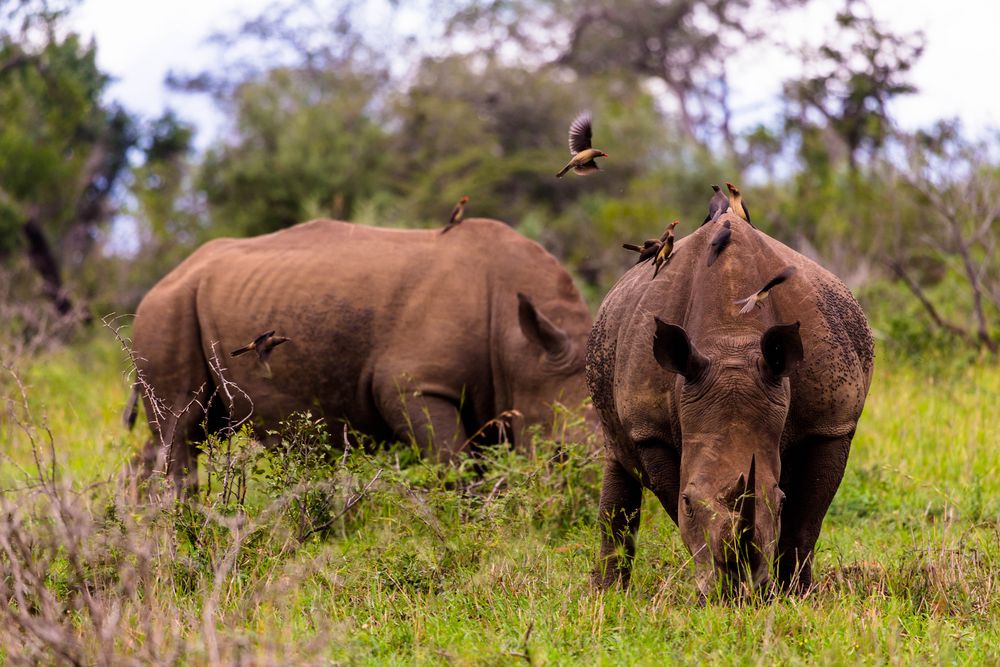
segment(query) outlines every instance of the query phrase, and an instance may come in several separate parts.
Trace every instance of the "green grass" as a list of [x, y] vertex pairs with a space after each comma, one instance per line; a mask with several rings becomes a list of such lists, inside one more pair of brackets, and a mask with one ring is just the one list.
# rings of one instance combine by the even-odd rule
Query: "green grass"
[[[220, 501], [217, 489], [188, 509], [167, 504], [148, 509], [110, 500], [112, 483], [87, 488], [92, 481], [113, 479], [145, 435], [123, 431], [118, 418], [126, 396], [122, 356], [106, 335], [94, 341], [45, 355], [22, 368], [35, 425], [49, 427], [61, 473], [83, 491], [74, 500], [91, 558], [83, 573], [74, 575], [63, 548], [53, 549], [46, 585], [67, 608], [61, 621], [91, 659], [102, 655], [90, 615], [73, 607], [74, 589], [82, 578], [95, 598], [123, 609], [111, 652], [144, 660], [176, 649], [181, 663], [233, 662], [241, 655], [263, 664], [292, 661], [383, 664], [702, 664], [1000, 664], [1000, 367], [990, 362], [958, 367], [943, 360], [879, 359], [870, 397], [854, 443], [847, 474], [824, 525], [815, 564], [816, 589], [806, 597], [696, 607], [691, 567], [675, 526], [647, 493], [635, 574], [629, 592], [594, 593], [586, 580], [596, 552], [596, 504], [600, 483], [599, 456], [571, 444], [569, 461], [552, 461], [553, 443], [544, 444], [535, 460], [501, 451], [488, 456], [482, 478], [422, 464], [402, 445], [370, 455], [356, 449], [324, 470], [307, 469], [300, 478], [337, 512], [376, 475], [380, 477], [330, 529], [300, 541], [295, 535], [304, 512], [323, 513], [266, 481], [283, 460], [254, 453], [258, 474], [250, 483], [243, 526], [236, 528], [237, 504]], [[31, 472], [32, 447], [7, 410], [0, 423], [0, 480], [4, 487], [25, 485], [21, 469]], [[4, 496], [23, 512], [25, 530], [48, 535], [44, 501], [21, 492]], [[49, 653], [25, 643], [25, 635], [0, 621], [0, 645], [10, 658]], [[216, 589], [219, 607], [206, 621], [218, 637], [207, 637], [204, 607]], [[156, 636], [143, 621], [144, 613], [177, 633]]]

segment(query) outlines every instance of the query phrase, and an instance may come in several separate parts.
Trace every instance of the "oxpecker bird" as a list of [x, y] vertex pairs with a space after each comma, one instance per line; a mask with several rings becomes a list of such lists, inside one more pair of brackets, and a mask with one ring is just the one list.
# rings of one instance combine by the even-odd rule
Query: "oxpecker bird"
[[737, 305], [743, 305], [738, 313], [743, 314], [751, 312], [753, 308], [765, 300], [772, 289], [784, 282], [796, 272], [795, 266], [787, 266], [778, 274], [770, 280], [759, 290], [754, 294], [744, 299], [740, 299], [733, 302]]
[[469, 196], [463, 196], [453, 208], [449, 221], [446, 226], [442, 230], [442, 234], [446, 233], [459, 224], [460, 224], [464, 215], [464, 210], [465, 206], [469, 200]]
[[721, 192], [720, 186], [713, 184], [712, 187], [714, 193], [709, 203], [709, 211], [702, 225], [714, 220], [725, 211], [729, 205], [729, 198]]
[[286, 342], [290, 341], [290, 338], [275, 335], [275, 331], [272, 330], [259, 335], [250, 343], [230, 353], [231, 357], [236, 357], [254, 350], [257, 354], [257, 359], [261, 366], [263, 376], [267, 378], [271, 378], [271, 372], [268, 360], [274, 348]]
[[639, 257], [636, 264], [642, 263], [656, 255], [662, 245], [662, 241], [655, 239], [647, 239], [641, 247], [637, 245], [628, 243], [624, 243], [622, 247], [628, 250], [639, 253]]
[[731, 222], [727, 219], [712, 238], [707, 261], [707, 266], [712, 266], [719, 256], [729, 243], [731, 239]]
[[728, 210], [742, 218], [752, 225], [748, 208], [742, 198], [740, 190], [734, 184], [728, 183], [726, 184], [730, 194], [728, 201]]
[[654, 267], [654, 279], [662, 266], [672, 257], [675, 238], [673, 229], [679, 224], [679, 220], [675, 220], [670, 224], [661, 237], [662, 243], [653, 261]]
[[569, 147], [572, 158], [555, 177], [561, 178], [571, 169], [579, 175], [586, 175], [600, 170], [595, 159], [601, 157], [609, 157], [606, 153], [592, 147], [592, 121], [589, 112], [582, 112], [572, 123], [569, 130]]

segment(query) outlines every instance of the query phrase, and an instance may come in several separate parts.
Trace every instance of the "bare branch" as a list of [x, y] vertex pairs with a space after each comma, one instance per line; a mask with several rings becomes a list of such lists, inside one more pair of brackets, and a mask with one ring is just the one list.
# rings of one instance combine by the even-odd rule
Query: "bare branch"
[[964, 341], [971, 344], [973, 341], [971, 335], [964, 329], [942, 318], [934, 305], [927, 297], [920, 285], [908, 275], [900, 261], [893, 260], [888, 263], [891, 270], [903, 281], [925, 309], [936, 326], [959, 337]]

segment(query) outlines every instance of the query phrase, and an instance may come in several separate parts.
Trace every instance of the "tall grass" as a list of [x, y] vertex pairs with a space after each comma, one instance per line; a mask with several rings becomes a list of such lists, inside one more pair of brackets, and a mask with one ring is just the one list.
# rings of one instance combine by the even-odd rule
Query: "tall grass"
[[404, 445], [343, 451], [341, 428], [303, 415], [283, 428], [284, 444], [266, 451], [241, 433], [230, 439], [248, 479], [245, 491], [226, 494], [220, 481], [230, 463], [216, 454], [204, 469], [199, 499], [181, 505], [165, 499], [135, 503], [115, 478], [145, 435], [124, 433], [117, 418], [127, 395], [121, 356], [103, 335], [98, 340], [46, 354], [20, 366], [29, 409], [9, 377], [3, 386], [12, 399], [0, 421], [2, 509], [0, 541], [0, 650], [8, 662], [247, 664], [336, 663], [411, 664], [652, 664], [677, 663], [789, 664], [1000, 664], [1000, 367], [881, 358], [843, 484], [824, 525], [815, 567], [816, 588], [806, 596], [697, 607], [689, 556], [668, 516], [647, 496], [631, 590], [595, 593], [587, 582], [596, 552], [596, 506], [600, 483], [600, 458], [578, 443], [542, 442], [533, 459], [499, 449], [458, 471], [427, 465]]

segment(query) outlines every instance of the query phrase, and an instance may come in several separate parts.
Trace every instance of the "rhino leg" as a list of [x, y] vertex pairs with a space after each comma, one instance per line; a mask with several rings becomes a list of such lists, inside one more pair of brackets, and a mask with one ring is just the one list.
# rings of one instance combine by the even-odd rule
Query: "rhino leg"
[[835, 495], [844, 474], [853, 433], [836, 437], [813, 437], [793, 446], [783, 457], [780, 488], [787, 495], [781, 518], [781, 530], [778, 545], [777, 581], [787, 590], [805, 593], [812, 584], [812, 557], [825, 515]]
[[601, 545], [597, 564], [592, 575], [592, 582], [598, 589], [606, 589], [617, 583], [624, 587], [628, 587], [636, 546], [636, 535], [639, 527], [642, 495], [642, 485], [615, 460], [609, 457], [606, 461], [601, 494], [598, 519]]
[[452, 401], [445, 397], [420, 391], [402, 392], [394, 389], [388, 391], [379, 399], [379, 410], [383, 418], [398, 438], [404, 441], [415, 441], [423, 457], [445, 463], [454, 462], [466, 442], [467, 438], [458, 409]]
[[206, 404], [210, 392], [203, 387], [197, 394], [188, 394], [179, 396], [169, 403], [163, 404], [154, 413], [148, 397], [144, 397], [147, 415], [154, 415], [149, 424], [154, 436], [146, 442], [142, 451], [133, 458], [131, 468], [140, 481], [146, 480], [156, 473], [166, 476], [173, 485], [175, 493], [182, 498], [196, 495], [198, 488], [198, 443], [205, 438], [207, 424], [210, 431], [215, 429], [217, 419]]

